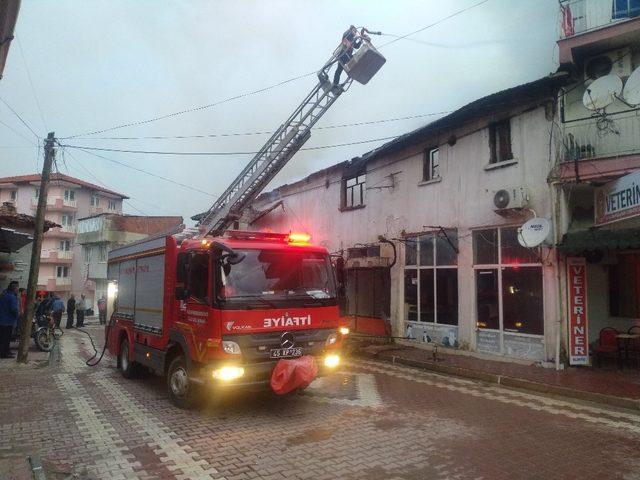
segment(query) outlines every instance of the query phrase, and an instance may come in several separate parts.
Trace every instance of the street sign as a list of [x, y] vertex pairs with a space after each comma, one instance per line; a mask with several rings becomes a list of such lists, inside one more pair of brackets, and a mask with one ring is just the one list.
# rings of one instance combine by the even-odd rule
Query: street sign
[[587, 267], [585, 258], [577, 257], [567, 257], [567, 279], [568, 313], [569, 353], [569, 361], [570, 365], [588, 365], [589, 361], [588, 348], [589, 350], [588, 337], [587, 296]]
[[594, 225], [599, 226], [640, 215], [640, 170], [637, 170], [614, 181], [610, 182], [595, 190], [595, 216]]

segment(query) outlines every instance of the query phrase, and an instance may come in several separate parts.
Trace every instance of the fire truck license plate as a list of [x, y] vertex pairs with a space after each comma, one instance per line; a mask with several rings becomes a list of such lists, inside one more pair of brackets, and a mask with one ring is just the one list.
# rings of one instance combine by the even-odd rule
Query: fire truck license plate
[[299, 347], [295, 348], [290, 348], [270, 349], [270, 358], [283, 358], [298, 357], [302, 356], [302, 348]]

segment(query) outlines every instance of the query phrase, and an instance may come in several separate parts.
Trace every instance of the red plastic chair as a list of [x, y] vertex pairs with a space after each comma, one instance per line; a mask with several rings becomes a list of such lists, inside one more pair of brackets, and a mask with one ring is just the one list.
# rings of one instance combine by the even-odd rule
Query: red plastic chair
[[600, 331], [599, 336], [598, 343], [594, 348], [594, 354], [597, 365], [601, 365], [602, 358], [606, 357], [618, 359], [619, 355], [619, 351], [617, 335], [620, 333], [617, 330], [611, 327], [605, 327]]

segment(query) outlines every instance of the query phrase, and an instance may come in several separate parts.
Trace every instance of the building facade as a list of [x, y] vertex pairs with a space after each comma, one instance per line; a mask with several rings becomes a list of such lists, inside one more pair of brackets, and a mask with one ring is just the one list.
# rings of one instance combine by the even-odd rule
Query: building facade
[[[560, 246], [562, 303], [569, 307], [577, 295], [585, 305], [583, 316], [578, 319], [569, 308], [566, 336], [570, 339], [569, 354], [577, 364], [591, 361], [575, 351], [586, 341], [592, 344], [597, 341], [602, 328], [612, 328], [621, 333], [631, 332], [640, 333], [640, 184], [640, 3], [632, 1], [613, 1], [576, 0], [561, 2], [562, 26], [558, 43], [561, 68], [572, 74], [572, 81], [562, 89], [559, 99], [559, 128], [561, 137], [557, 157], [558, 163], [550, 178], [558, 203], [556, 224], [562, 239]], [[606, 77], [618, 85], [614, 95], [602, 97], [599, 79]], [[574, 271], [581, 273], [577, 280], [581, 282], [576, 289]], [[579, 292], [583, 282], [585, 286], [584, 295]]]
[[75, 243], [80, 246], [80, 261], [83, 273], [88, 282], [87, 300], [95, 309], [97, 300], [102, 296], [107, 296], [107, 255], [109, 250], [125, 244], [139, 240], [145, 237], [174, 229], [183, 224], [183, 218], [178, 216], [143, 216], [103, 213], [80, 219], [77, 225]]
[[536, 361], [552, 361], [558, 354], [558, 277], [554, 252], [550, 247], [524, 248], [518, 243], [518, 227], [534, 216], [552, 218], [554, 206], [547, 179], [555, 163], [553, 126], [556, 121], [556, 97], [563, 78], [546, 78], [485, 97], [431, 124], [400, 137], [356, 159], [329, 168], [260, 196], [244, 219], [245, 228], [310, 232], [314, 240], [346, 259], [347, 313], [358, 331], [386, 332], [420, 343], [435, 343], [451, 348]]
[[[72, 293], [79, 295], [83, 293], [88, 294], [90, 286], [81, 259], [81, 247], [75, 243], [77, 219], [104, 212], [122, 213], [122, 203], [126, 196], [82, 180], [54, 172], [49, 185], [45, 218], [61, 227], [51, 228], [45, 233], [42, 246], [38, 285], [38, 290], [55, 292], [65, 299]], [[40, 191], [40, 174], [0, 178], [0, 203], [8, 202], [15, 206], [18, 213], [30, 215], [35, 215]]]

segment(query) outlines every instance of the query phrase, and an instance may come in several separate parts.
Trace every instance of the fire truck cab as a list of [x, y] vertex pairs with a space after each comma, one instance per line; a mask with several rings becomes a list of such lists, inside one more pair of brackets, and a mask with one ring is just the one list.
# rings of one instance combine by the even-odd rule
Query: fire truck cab
[[230, 387], [268, 388], [273, 368], [279, 360], [309, 355], [315, 356], [321, 374], [339, 365], [342, 336], [340, 329], [336, 281], [327, 249], [311, 245], [306, 235], [228, 231], [224, 236], [181, 239], [178, 234], [151, 238], [113, 250], [109, 254], [108, 274], [114, 312], [105, 330], [109, 350], [115, 357], [124, 377], [131, 378], [141, 366], [166, 377], [168, 394], [174, 403], [182, 408], [192, 406], [198, 390], [208, 392]]

